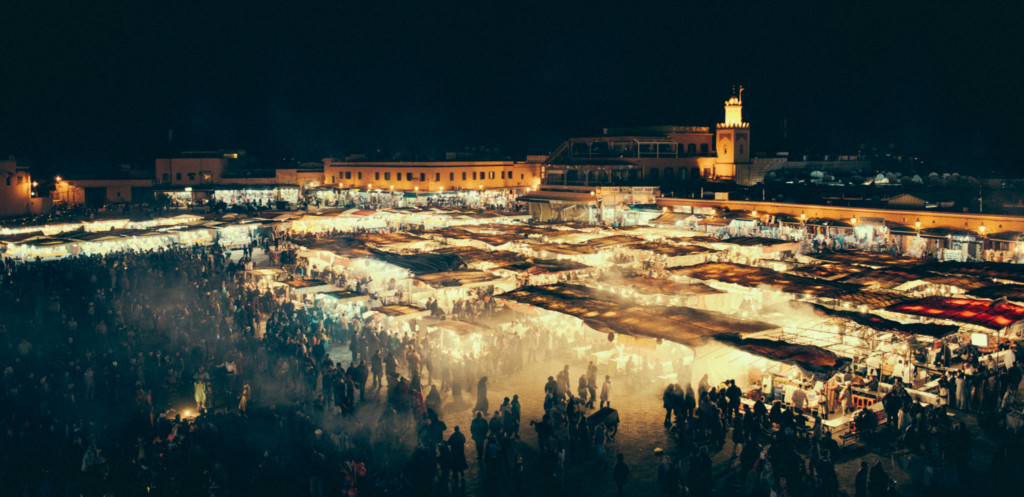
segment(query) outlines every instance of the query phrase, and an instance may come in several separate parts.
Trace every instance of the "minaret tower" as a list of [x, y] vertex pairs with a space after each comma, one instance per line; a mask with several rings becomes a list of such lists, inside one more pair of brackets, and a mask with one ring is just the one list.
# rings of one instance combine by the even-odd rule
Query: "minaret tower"
[[750, 156], [750, 124], [742, 121], [742, 98], [743, 86], [733, 87], [733, 95], [725, 103], [725, 121], [717, 125], [716, 144], [717, 158], [714, 173], [715, 177], [721, 179], [735, 179], [737, 164], [748, 164]]

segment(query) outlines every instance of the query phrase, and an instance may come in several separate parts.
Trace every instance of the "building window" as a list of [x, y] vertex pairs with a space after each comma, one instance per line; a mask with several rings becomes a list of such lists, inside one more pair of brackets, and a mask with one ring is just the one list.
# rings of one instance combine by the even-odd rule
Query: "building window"
[[384, 179], [386, 180], [390, 180], [390, 174], [389, 172], [385, 172], [384, 175]]
[[489, 173], [489, 179], [494, 179], [495, 177], [494, 173], [495, 172], [491, 171]]
[[189, 181], [194, 181], [196, 177], [196, 173], [187, 173], [188, 175]]
[[696, 144], [690, 143], [691, 144], [687, 144], [687, 153], [691, 154], [695, 154], [697, 150], [696, 148]]
[[738, 154], [742, 155], [744, 153], [743, 150], [744, 150], [742, 144], [739, 144], [738, 147]]
[[351, 180], [351, 171], [346, 171], [345, 174], [345, 179], [349, 180], [350, 178]]
[[180, 173], [175, 173], [175, 179], [179, 181], [182, 179], [181, 173], [179, 172]]
[[162, 179], [164, 182], [169, 181], [169, 174], [167, 173], [163, 173], [162, 175]]
[[375, 180], [380, 180], [380, 174], [379, 172], [375, 172]]
[[658, 180], [659, 174], [659, 169], [657, 168], [650, 168], [649, 173], [650, 179], [655, 181]]
[[362, 178], [362, 172], [358, 172], [357, 175], [357, 177], [360, 181]]
[[521, 175], [521, 180], [525, 178], [523, 177], [526, 175], [522, 174]]
[[708, 152], [708, 144], [705, 143], [700, 145], [700, 150], [702, 154], [707, 154]]
[[433, 181], [440, 181], [440, 173], [435, 173], [435, 180]]
[[478, 172], [474, 171], [472, 173], [472, 178], [473, 180], [477, 180], [477, 173]]
[[406, 176], [407, 181], [412, 181], [413, 179], [413, 174], [411, 173], [407, 173]]
[[501, 179], [505, 179], [505, 171], [501, 171], [500, 179], [501, 177]]
[[449, 181], [454, 181], [455, 177], [454, 172], [450, 172]]
[[669, 180], [673, 179], [673, 168], [669, 167], [665, 167], [665, 177], [668, 181]]

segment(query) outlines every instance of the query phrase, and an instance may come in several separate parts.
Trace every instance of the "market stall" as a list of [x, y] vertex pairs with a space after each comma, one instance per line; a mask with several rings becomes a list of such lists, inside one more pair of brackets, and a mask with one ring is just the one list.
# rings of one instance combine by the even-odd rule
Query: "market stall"
[[398, 320], [408, 320], [426, 317], [430, 315], [430, 311], [421, 307], [413, 305], [406, 305], [401, 304], [397, 305], [386, 305], [373, 308], [370, 311]]
[[868, 252], [857, 250], [841, 250], [839, 251], [814, 253], [806, 255], [806, 258], [819, 261], [845, 264], [863, 266], [875, 269], [893, 267], [903, 267], [916, 266], [922, 263], [921, 259], [894, 256], [889, 254]]
[[623, 247], [618, 251], [625, 256], [632, 258], [634, 265], [647, 265], [657, 269], [662, 269], [668, 267], [686, 266], [704, 263], [714, 251], [705, 247], [694, 245], [674, 244], [662, 242], [644, 242]]
[[212, 199], [216, 202], [222, 202], [229, 206], [242, 205], [271, 206], [281, 203], [292, 205], [299, 203], [300, 188], [296, 185], [281, 184], [279, 185], [229, 185], [217, 186], [212, 193]]
[[279, 282], [289, 288], [292, 295], [299, 296], [319, 293], [327, 291], [333, 291], [337, 289], [323, 280], [309, 279], [289, 279]]
[[1005, 299], [1010, 302], [1020, 305], [1024, 305], [1024, 285], [1018, 284], [996, 284], [982, 287], [968, 291], [966, 295], [977, 298], [995, 301], [1001, 299]]
[[685, 306], [705, 310], [710, 310], [722, 312], [729, 310], [732, 300], [727, 293], [703, 284], [690, 284], [680, 283], [672, 280], [645, 276], [627, 276], [607, 275], [589, 285], [595, 288], [615, 293], [644, 305], [668, 305]]
[[934, 296], [921, 299], [907, 301], [890, 306], [887, 310], [892, 312], [919, 316], [927, 318], [963, 323], [997, 332], [1001, 337], [1010, 336], [1020, 336], [1024, 325], [1024, 306], [1017, 305], [1004, 302]]
[[795, 267], [790, 273], [800, 276], [831, 281], [843, 280], [848, 277], [858, 274], [866, 270], [863, 266], [839, 263], [820, 263], [799, 266]]
[[592, 329], [608, 334], [613, 338], [621, 334], [673, 341], [685, 345], [696, 346], [705, 338], [724, 333], [753, 333], [776, 327], [764, 322], [740, 320], [723, 314], [678, 306], [641, 306], [631, 305], [613, 294], [578, 285], [559, 284], [525, 287], [497, 296], [504, 300], [510, 300], [560, 312], [580, 318]]
[[[753, 289], [769, 289], [788, 295], [792, 298], [817, 300], [823, 303], [846, 307], [865, 306], [871, 308], [881, 308], [906, 299], [890, 292], [864, 290], [860, 285], [824, 280], [813, 279], [780, 272], [766, 268], [719, 262], [687, 267], [673, 268], [667, 270], [672, 274], [706, 282], [713, 287], [735, 292], [743, 292], [742, 288]], [[767, 296], [767, 292], [761, 291], [754, 295]]]
[[6, 237], [3, 241], [4, 257], [28, 262], [38, 260], [53, 260], [79, 255], [81, 243], [76, 240], [42, 235], [28, 236], [24, 238], [15, 235]]

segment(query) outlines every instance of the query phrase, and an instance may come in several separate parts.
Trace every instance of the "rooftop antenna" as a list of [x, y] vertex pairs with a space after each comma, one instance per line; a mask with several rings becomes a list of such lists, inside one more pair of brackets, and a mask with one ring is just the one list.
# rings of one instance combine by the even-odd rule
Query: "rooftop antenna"
[[742, 101], [742, 93], [744, 89], [742, 85], [739, 86], [738, 94], [738, 98], [741, 103]]

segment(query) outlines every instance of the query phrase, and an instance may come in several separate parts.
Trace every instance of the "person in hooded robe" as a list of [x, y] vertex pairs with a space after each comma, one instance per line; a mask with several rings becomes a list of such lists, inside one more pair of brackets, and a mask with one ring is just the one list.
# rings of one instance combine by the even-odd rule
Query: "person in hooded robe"
[[480, 378], [477, 385], [477, 400], [473, 411], [489, 412], [487, 397], [487, 384], [488, 378], [485, 376]]

